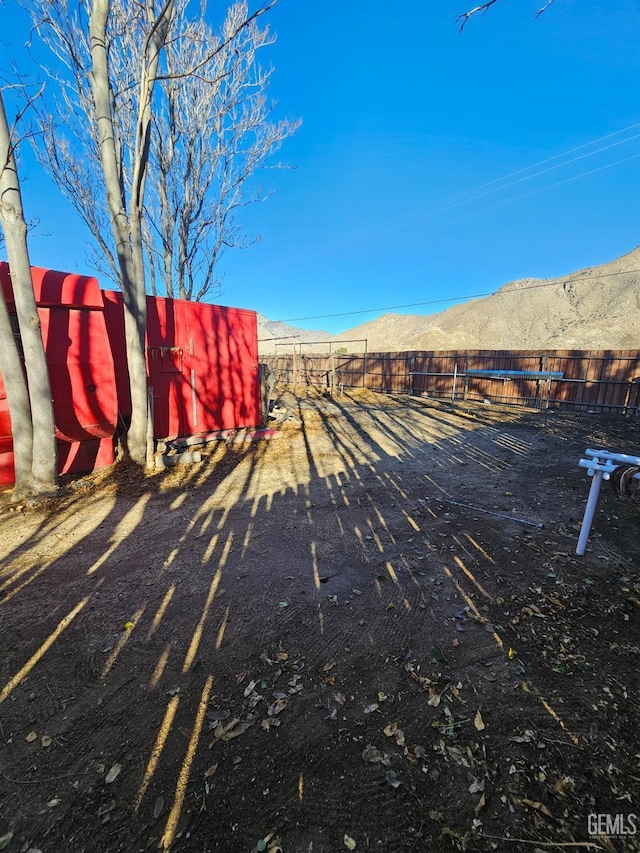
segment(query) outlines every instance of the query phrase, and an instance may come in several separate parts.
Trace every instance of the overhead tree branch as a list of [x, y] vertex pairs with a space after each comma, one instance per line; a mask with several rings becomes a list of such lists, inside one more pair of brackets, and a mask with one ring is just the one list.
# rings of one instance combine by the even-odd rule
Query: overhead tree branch
[[536, 19], [545, 12], [554, 1], [555, 0], [547, 0], [547, 1], [544, 6], [539, 9], [536, 14], [534, 19]]
[[[499, 0], [486, 0], [486, 2], [482, 3], [471, 9], [459, 15], [456, 19], [456, 23], [460, 22], [459, 34], [461, 33], [469, 19], [476, 14], [484, 15], [490, 7], [494, 5]], [[545, 4], [537, 12], [534, 17], [534, 20], [541, 16], [552, 4], [555, 0], [546, 0]]]
[[484, 15], [488, 9], [499, 0], [487, 0], [487, 2], [481, 4], [459, 15], [456, 19], [456, 23], [461, 22], [460, 25], [459, 33], [462, 33], [464, 27], [469, 19], [474, 15], [479, 13]]
[[272, 0], [252, 14], [248, 16], [241, 22], [226, 36], [224, 40], [194, 66], [177, 74], [169, 75], [159, 75], [154, 79], [159, 80], [166, 80], [182, 78], [195, 75], [203, 66], [209, 63], [225, 48], [235, 39], [240, 32], [260, 16], [266, 13], [275, 6], [278, 0]]

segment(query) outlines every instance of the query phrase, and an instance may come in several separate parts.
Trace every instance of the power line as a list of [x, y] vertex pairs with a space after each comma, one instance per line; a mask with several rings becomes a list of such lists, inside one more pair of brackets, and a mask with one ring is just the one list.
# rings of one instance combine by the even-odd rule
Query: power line
[[[529, 170], [564, 155], [558, 155], [534, 166], [519, 170], [504, 177], [496, 179], [475, 189], [459, 194], [448, 201], [443, 201], [437, 209], [432, 210], [428, 208], [417, 210], [405, 217], [404, 223], [414, 222], [420, 219], [432, 217], [458, 207], [472, 202], [489, 195], [500, 192], [518, 184], [537, 178], [550, 172], [624, 144], [640, 137], [639, 133], [586, 153], [517, 179], [480, 193], [476, 191], [492, 184], [498, 183], [508, 178]], [[639, 155], [632, 156], [581, 174], [566, 180], [572, 180], [618, 164]], [[554, 187], [567, 181], [561, 181], [532, 192], [539, 192]], [[527, 196], [521, 195], [505, 200], [499, 204], [505, 204]], [[469, 195], [472, 191], [477, 193], [469, 198], [462, 198], [459, 202], [454, 199]]]
[[[494, 179], [462, 192], [422, 209], [425, 213], [434, 207], [447, 204], [463, 196], [483, 190], [488, 187], [547, 164], [559, 158], [564, 157], [591, 146], [640, 127], [640, 123], [636, 123], [627, 127], [582, 144], [528, 166]], [[612, 144], [617, 145], [637, 138], [637, 134], [627, 139]], [[596, 154], [613, 146], [605, 146], [591, 153]], [[572, 162], [581, 157], [553, 167], [554, 169]], [[545, 172], [541, 172], [528, 177], [534, 177]], [[581, 156], [590, 156], [589, 153]], [[506, 188], [510, 184], [500, 188]], [[419, 210], [414, 213], [422, 212]]]
[[618, 160], [559, 181], [554, 182], [553, 184], [544, 186], [494, 204], [476, 211], [471, 212], [447, 221], [450, 223], [457, 222], [499, 207], [504, 205], [556, 187], [604, 170], [628, 161], [639, 158], [640, 154], [635, 154], [628, 157], [624, 158]]
[[[498, 291], [488, 292], [450, 298], [411, 303], [400, 305], [366, 309], [361, 310], [317, 315], [271, 321], [284, 323], [349, 316], [384, 311], [390, 311], [413, 307], [433, 305], [451, 302], [460, 302], [495, 295]], [[526, 290], [558, 286], [560, 278], [551, 282], [515, 287], [511, 289], [501, 289], [500, 293], [519, 293]], [[587, 276], [576, 279], [572, 279], [571, 283], [577, 283], [589, 280], [618, 276], [640, 271], [639, 268], [611, 273]]]
[[[300, 256], [292, 258], [280, 266], [287, 266], [329, 254], [337, 250], [373, 239], [423, 219], [431, 218], [455, 208], [475, 201], [487, 195], [493, 194], [522, 182], [535, 179], [547, 173], [639, 138], [640, 132], [547, 168], [538, 170], [542, 166], [635, 129], [640, 127], [640, 122], [597, 138], [585, 143], [469, 189], [422, 208], [418, 208], [399, 216], [381, 227], [360, 235], [341, 240]], [[546, 190], [617, 165], [640, 155], [633, 155], [629, 157], [547, 186], [503, 201], [451, 220], [447, 224], [463, 219]], [[533, 173], [507, 183], [503, 182], [529, 171]]]

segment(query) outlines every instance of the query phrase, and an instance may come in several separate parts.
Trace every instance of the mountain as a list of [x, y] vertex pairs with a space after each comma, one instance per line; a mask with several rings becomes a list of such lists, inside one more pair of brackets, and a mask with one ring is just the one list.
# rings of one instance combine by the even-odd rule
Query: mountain
[[[258, 330], [259, 352], [264, 355], [276, 353], [276, 344], [282, 344], [284, 353], [284, 346], [291, 343], [295, 340], [307, 344], [337, 340], [336, 336], [322, 330], [308, 330], [288, 325], [281, 321], [271, 321], [262, 314], [258, 314]], [[309, 352], [314, 351], [311, 345], [304, 348]], [[326, 346], [322, 346], [320, 351], [326, 351]]]
[[[624, 256], [603, 265], [586, 268], [561, 277], [549, 279], [521, 279], [506, 284], [490, 296], [469, 301], [436, 314], [424, 316], [396, 314], [386, 314], [335, 336], [267, 323], [267, 327], [287, 328], [281, 334], [302, 334], [302, 340], [332, 340], [338, 347], [341, 340], [366, 338], [369, 352], [417, 350], [471, 349], [631, 349], [640, 348], [640, 246]], [[362, 346], [345, 344], [350, 351], [358, 351]]]

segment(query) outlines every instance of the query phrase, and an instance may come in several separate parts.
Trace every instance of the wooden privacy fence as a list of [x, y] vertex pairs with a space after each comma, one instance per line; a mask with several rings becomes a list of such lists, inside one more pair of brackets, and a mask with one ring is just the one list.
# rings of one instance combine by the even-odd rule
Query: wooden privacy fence
[[470, 350], [466, 351], [422, 351], [354, 354], [314, 354], [288, 353], [261, 357], [275, 373], [277, 382], [295, 388], [311, 387], [337, 393], [341, 388], [365, 388], [381, 392], [420, 395], [451, 400], [485, 401], [543, 408], [549, 407], [640, 415], [640, 350], [550, 350], [506, 351]]

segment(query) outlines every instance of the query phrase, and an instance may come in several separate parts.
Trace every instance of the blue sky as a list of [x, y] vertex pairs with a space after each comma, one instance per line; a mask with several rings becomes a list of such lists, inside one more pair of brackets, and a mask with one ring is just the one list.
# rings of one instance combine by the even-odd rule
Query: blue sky
[[[275, 66], [271, 94], [278, 101], [276, 116], [302, 117], [303, 125], [277, 157], [295, 168], [263, 171], [260, 181], [275, 192], [267, 201], [244, 211], [245, 232], [262, 236], [261, 242], [246, 250], [229, 252], [223, 259], [224, 289], [217, 302], [249, 308], [303, 327], [338, 332], [375, 317], [394, 306], [423, 303], [400, 311], [421, 314], [442, 310], [461, 298], [491, 291], [516, 278], [556, 276], [613, 259], [640, 244], [640, 6], [637, 0], [558, 0], [537, 20], [533, 20], [542, 0], [500, 0], [482, 17], [473, 17], [459, 36], [455, 17], [475, 3], [464, 0], [407, 0], [403, 3], [281, 0], [268, 17], [278, 41], [262, 58]], [[33, 264], [88, 273], [86, 242], [89, 237], [72, 209], [25, 151], [22, 160], [26, 214], [41, 221], [29, 244]], [[11, 0], [0, 11], [5, 55], [26, 68], [29, 62], [21, 47], [25, 32]]]

